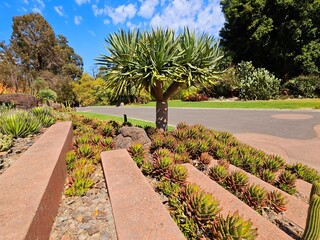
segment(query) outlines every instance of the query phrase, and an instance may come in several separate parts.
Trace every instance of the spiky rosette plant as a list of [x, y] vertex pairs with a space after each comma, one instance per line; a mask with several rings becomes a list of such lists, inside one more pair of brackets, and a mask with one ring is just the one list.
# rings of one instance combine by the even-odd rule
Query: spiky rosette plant
[[174, 152], [179, 154], [184, 153], [186, 153], [187, 149], [184, 143], [180, 142], [178, 142], [175, 147]]
[[93, 135], [91, 138], [91, 143], [96, 145], [100, 144], [101, 139], [102, 139], [101, 135], [95, 134], [97, 135]]
[[171, 179], [176, 182], [183, 183], [185, 182], [188, 176], [188, 171], [186, 167], [182, 165], [178, 164], [171, 166], [170, 171], [170, 179]]
[[78, 146], [82, 144], [86, 144], [90, 143], [90, 138], [88, 134], [85, 134], [81, 135], [75, 138], [75, 145]]
[[198, 145], [197, 150], [198, 150], [197, 154], [200, 155], [201, 153], [208, 152], [209, 150], [209, 146], [208, 142], [204, 140], [200, 140], [199, 142], [198, 140]]
[[187, 139], [188, 135], [188, 133], [187, 129], [180, 129], [176, 128], [178, 129], [174, 130], [172, 134], [173, 134], [173, 136], [182, 141], [186, 139]]
[[191, 161], [190, 158], [189, 154], [186, 152], [182, 153], [175, 153], [173, 156], [174, 162], [179, 164], [184, 163], [189, 163]]
[[176, 125], [176, 129], [180, 129], [178, 130], [182, 129], [186, 129], [190, 126], [188, 124], [184, 122], [181, 122]]
[[110, 124], [102, 124], [99, 128], [101, 134], [105, 137], [114, 137], [115, 133], [115, 131], [114, 127]]
[[296, 180], [296, 176], [289, 171], [288, 170], [284, 170], [279, 176], [276, 185], [282, 190], [290, 194], [294, 194], [297, 191], [295, 185]]
[[289, 170], [293, 173], [299, 178], [304, 180], [310, 183], [312, 183], [315, 181], [320, 180], [320, 176], [318, 172], [314, 169], [302, 164], [303, 163], [294, 163], [296, 164], [288, 165], [287, 164], [286, 169]]
[[173, 151], [174, 150], [176, 146], [176, 142], [177, 142], [174, 136], [170, 135], [166, 137], [164, 142], [164, 146], [169, 149]]
[[224, 166], [220, 165], [215, 165], [209, 169], [209, 175], [212, 179], [220, 184], [222, 184], [226, 179], [228, 175], [228, 171]]
[[143, 163], [144, 158], [145, 154], [145, 150], [142, 144], [133, 144], [133, 145], [129, 147], [128, 151], [130, 154], [132, 158], [136, 163], [138, 166], [139, 168]]
[[103, 146], [105, 151], [106, 151], [110, 150], [114, 148], [114, 141], [112, 137], [104, 137], [106, 138], [102, 138], [100, 141], [100, 144]]
[[0, 133], [0, 152], [9, 150], [13, 144], [13, 139], [11, 135], [4, 135]]
[[89, 144], [82, 144], [78, 146], [77, 152], [80, 157], [83, 157], [88, 158], [92, 157], [94, 153], [93, 148], [94, 147]]
[[75, 165], [75, 161], [77, 160], [77, 153], [73, 150], [68, 152], [67, 151], [66, 158], [67, 170], [69, 171], [73, 169]]
[[227, 169], [229, 169], [230, 164], [228, 160], [224, 159], [220, 159], [219, 161], [218, 159], [218, 164], [226, 168]]
[[199, 162], [201, 162], [203, 164], [208, 165], [213, 159], [211, 155], [207, 152], [203, 152], [203, 154], [202, 152], [199, 158], [198, 157]]
[[152, 163], [148, 161], [144, 161], [142, 164], [141, 169], [142, 167], [142, 172], [147, 175], [153, 174], [151, 173], [154, 171], [154, 167]]
[[150, 147], [152, 151], [154, 151], [158, 149], [163, 147], [165, 142], [165, 140], [164, 136], [160, 133], [155, 133], [157, 134], [152, 135], [151, 139], [152, 139], [151, 147]]
[[168, 197], [176, 197], [178, 196], [181, 189], [179, 184], [175, 183], [172, 182], [165, 178], [161, 178], [160, 181], [157, 186], [158, 190], [159, 190], [165, 195]]
[[252, 174], [256, 174], [257, 172], [257, 161], [255, 157], [249, 154], [247, 154], [243, 157], [241, 165], [244, 170]]
[[258, 185], [252, 184], [254, 185], [249, 186], [244, 192], [243, 197], [244, 200], [247, 204], [248, 205], [253, 208], [257, 211], [260, 211], [264, 206], [265, 208], [267, 198], [267, 194], [266, 190]]
[[238, 212], [233, 213], [235, 214], [228, 214], [227, 218], [219, 217], [214, 223], [212, 229], [211, 236], [212, 234], [212, 239], [223, 240], [240, 239], [247, 240], [251, 240], [255, 239], [258, 235], [257, 230], [257, 228], [254, 228], [252, 222], [249, 220], [244, 220], [242, 215], [241, 217]]
[[187, 150], [192, 157], [193, 157], [197, 156], [198, 150], [198, 141], [194, 139], [188, 139], [190, 140], [186, 141], [186, 144], [185, 142]]
[[161, 148], [159, 149], [158, 149], [155, 151], [153, 157], [154, 155], [154, 158], [169, 157], [170, 157], [172, 153], [171, 152], [168, 148]]
[[263, 166], [264, 169], [268, 169], [269, 171], [276, 172], [280, 170], [284, 165], [285, 163], [283, 159], [281, 157], [277, 156], [270, 156], [264, 161]]
[[239, 171], [234, 171], [230, 173], [230, 174], [226, 179], [226, 185], [228, 189], [235, 193], [241, 193], [245, 188], [248, 184], [249, 180], [248, 181], [248, 176], [243, 171], [237, 170]]
[[274, 184], [276, 177], [275, 173], [272, 171], [268, 169], [264, 169], [266, 170], [262, 170], [259, 175], [260, 175], [260, 178], [265, 181], [271, 184]]
[[267, 206], [274, 210], [274, 211], [278, 213], [283, 212], [287, 210], [286, 205], [288, 201], [286, 197], [280, 192], [276, 190], [270, 192], [268, 192], [267, 197]]
[[314, 194], [310, 200], [310, 202], [308, 212], [306, 227], [302, 238], [304, 240], [319, 240], [320, 238], [320, 196], [316, 194]]
[[219, 203], [216, 199], [212, 197], [212, 195], [201, 190], [200, 190], [191, 194], [186, 197], [187, 213], [190, 217], [194, 219], [201, 227], [207, 227], [211, 226], [215, 218], [220, 211]]

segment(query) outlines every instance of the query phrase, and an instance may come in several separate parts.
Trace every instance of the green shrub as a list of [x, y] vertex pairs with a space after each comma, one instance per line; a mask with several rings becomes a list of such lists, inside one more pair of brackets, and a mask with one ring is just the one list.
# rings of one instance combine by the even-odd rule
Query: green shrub
[[207, 101], [208, 99], [207, 95], [204, 93], [199, 93], [197, 88], [196, 87], [192, 87], [188, 89], [183, 91], [182, 94], [181, 100], [184, 101]]
[[41, 127], [41, 123], [39, 119], [34, 115], [31, 113], [24, 110], [10, 110], [1, 114], [0, 115], [0, 132], [7, 135], [11, 135], [16, 138], [18, 137], [22, 137], [22, 138], [39, 131]]
[[300, 97], [313, 98], [320, 97], [320, 76], [312, 75], [308, 75], [310, 76], [299, 76], [292, 79], [283, 85], [283, 89], [284, 93], [288, 94], [288, 95], [296, 97]]
[[239, 96], [241, 99], [248, 100], [266, 100], [275, 98], [279, 94], [280, 80], [278, 79], [272, 74], [265, 69], [261, 68], [254, 68], [251, 62], [242, 62], [238, 64], [237, 71], [237, 76], [239, 79], [239, 85], [240, 89]]

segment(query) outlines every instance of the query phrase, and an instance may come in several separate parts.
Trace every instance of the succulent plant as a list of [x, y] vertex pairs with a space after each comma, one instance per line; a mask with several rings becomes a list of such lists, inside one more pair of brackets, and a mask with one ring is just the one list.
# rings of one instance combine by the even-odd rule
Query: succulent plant
[[145, 154], [145, 152], [144, 148], [142, 144], [136, 143], [138, 144], [133, 144], [133, 145], [129, 147], [128, 152], [130, 153], [131, 157], [141, 157], [143, 158]]
[[166, 137], [164, 142], [164, 146], [169, 149], [172, 150], [174, 150], [176, 145], [176, 141], [175, 137], [174, 137], [171, 135], [170, 135]]
[[320, 180], [320, 176], [318, 172], [314, 169], [302, 164], [303, 163], [294, 163], [296, 164], [288, 165], [287, 164], [286, 169], [291, 171], [292, 173], [296, 174], [298, 178], [302, 179], [310, 183], [312, 183], [317, 180]]
[[154, 151], [164, 146], [165, 138], [164, 139], [163, 135], [159, 134], [154, 134], [151, 139], [152, 139], [151, 149]]
[[212, 179], [220, 184], [222, 184], [226, 179], [228, 175], [228, 171], [224, 166], [220, 165], [215, 165], [209, 169], [209, 175]]
[[98, 135], [93, 135], [91, 138], [91, 139], [92, 144], [96, 144], [95, 145], [99, 144], [102, 138], [101, 135], [96, 134]]
[[200, 186], [196, 184], [190, 184], [190, 183], [186, 185], [185, 190], [185, 196], [186, 198], [190, 198], [191, 195], [201, 190]]
[[13, 139], [11, 135], [4, 135], [0, 133], [0, 152], [9, 150], [13, 144]]
[[90, 139], [88, 135], [89, 134], [85, 134], [80, 136], [76, 138], [75, 139], [75, 145], [78, 146], [82, 144], [86, 144], [90, 143]]
[[174, 150], [176, 152], [174, 153], [182, 154], [180, 153], [184, 153], [188, 150], [187, 149], [184, 143], [180, 142], [181, 143], [177, 143]]
[[314, 194], [310, 200], [307, 219], [306, 226], [302, 239], [305, 240], [319, 240], [320, 238], [320, 196], [316, 194]]
[[320, 181], [316, 181], [314, 182], [313, 182], [310, 194], [310, 201], [312, 197], [314, 194], [318, 194], [316, 195], [320, 196]]
[[260, 173], [260, 178], [265, 181], [271, 184], [273, 184], [275, 182], [276, 176], [274, 172], [268, 169], [264, 169], [266, 170], [262, 170]]
[[169, 149], [165, 148], [161, 148], [157, 149], [154, 153], [154, 157], [157, 158], [166, 157], [170, 157], [171, 153], [171, 151]]
[[66, 158], [67, 170], [69, 171], [73, 169], [74, 168], [76, 159], [77, 159], [77, 155], [75, 151], [73, 150], [68, 152], [67, 151]]
[[257, 161], [256, 160], [252, 155], [246, 154], [246, 156], [242, 159], [242, 163], [241, 165], [243, 169], [252, 174], [256, 174], [257, 170], [257, 166], [256, 165]]
[[212, 233], [212, 239], [223, 240], [241, 239], [246, 240], [251, 240], [256, 239], [257, 235], [258, 237], [257, 228], [252, 227], [252, 222], [249, 220], [244, 220], [242, 215], [241, 217], [238, 212], [233, 213], [235, 214], [228, 214], [226, 218], [220, 217], [215, 221], [213, 225], [211, 235]]
[[225, 159], [220, 159], [219, 161], [218, 159], [218, 164], [225, 167], [227, 169], [229, 169], [230, 163]]
[[191, 194], [186, 198], [187, 210], [187, 214], [192, 218], [202, 227], [207, 227], [212, 225], [213, 221], [218, 213], [220, 212], [219, 203], [216, 199], [212, 197], [212, 195], [201, 190], [200, 190]]
[[237, 192], [241, 193], [243, 190], [248, 184], [248, 178], [245, 172], [238, 170], [239, 171], [234, 171], [230, 173], [230, 174], [226, 179], [226, 184], [227, 188], [231, 190], [233, 192], [237, 193]]
[[247, 188], [243, 195], [244, 200], [247, 204], [248, 205], [258, 211], [263, 207], [265, 206], [267, 198], [267, 194], [266, 190], [258, 185], [254, 185], [254, 184]]
[[203, 164], [208, 165], [211, 161], [213, 159], [211, 155], [207, 152], [203, 152], [203, 154], [202, 152], [199, 158], [198, 157], [199, 162], [201, 162]]
[[192, 139], [196, 139], [198, 137], [199, 133], [197, 128], [192, 126], [188, 128], [187, 131], [188, 138]]
[[265, 160], [263, 164], [263, 168], [273, 172], [276, 172], [281, 169], [284, 165], [284, 161], [281, 157], [277, 156], [271, 156]]
[[178, 129], [174, 130], [172, 134], [178, 139], [182, 141], [188, 138], [188, 133], [187, 129], [180, 129], [176, 128]]
[[287, 202], [288, 202], [286, 197], [280, 192], [276, 190], [270, 192], [268, 192], [267, 197], [267, 206], [268, 206], [276, 212], [279, 213], [287, 210], [286, 207]]
[[153, 164], [148, 161], [145, 161], [143, 162], [141, 168], [142, 166], [142, 172], [147, 175], [149, 175], [154, 171], [154, 167]]
[[176, 129], [185, 129], [189, 127], [189, 125], [184, 122], [181, 122], [176, 125]]
[[276, 185], [282, 190], [290, 194], [294, 194], [296, 191], [296, 190], [295, 186], [296, 176], [289, 171], [288, 170], [284, 170], [279, 176]]
[[82, 196], [94, 185], [94, 181], [92, 179], [88, 178], [79, 178], [73, 180], [65, 191], [65, 194], [69, 196], [73, 196], [77, 195], [78, 196]]
[[198, 141], [194, 139], [191, 139], [186, 142], [186, 146], [187, 150], [191, 156], [196, 156], [198, 151]]
[[209, 150], [209, 145], [207, 141], [201, 140], [199, 141], [198, 142], [198, 147], [197, 151], [198, 149], [198, 154], [205, 153], [203, 152], [208, 152]]
[[101, 138], [100, 142], [103, 147], [105, 147], [105, 150], [109, 150], [113, 149], [114, 143], [114, 141], [112, 137], [106, 137], [102, 139]]
[[177, 163], [189, 163], [190, 161], [190, 157], [188, 153], [186, 152], [184, 153], [175, 153], [173, 156], [174, 162]]
[[158, 190], [159, 190], [165, 195], [168, 197], [177, 197], [181, 189], [179, 184], [173, 183], [168, 180], [164, 178], [161, 178], [161, 179], [157, 186]]
[[88, 158], [93, 156], [94, 150], [93, 152], [93, 147], [89, 144], [83, 144], [79, 145], [79, 146], [77, 150], [79, 156], [82, 157], [86, 157]]
[[170, 173], [171, 178], [173, 181], [181, 183], [185, 182], [188, 176], [188, 171], [186, 167], [182, 165], [178, 164], [171, 166], [170, 171], [171, 175]]
[[104, 124], [100, 126], [100, 130], [102, 135], [106, 137], [113, 137], [115, 134], [115, 130], [113, 126], [108, 124]]

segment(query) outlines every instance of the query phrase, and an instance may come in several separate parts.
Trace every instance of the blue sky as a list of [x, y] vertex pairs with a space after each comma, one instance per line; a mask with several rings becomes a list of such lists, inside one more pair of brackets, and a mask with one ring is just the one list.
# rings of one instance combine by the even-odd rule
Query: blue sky
[[5, 40], [8, 44], [12, 31], [11, 27], [13, 16], [18, 16], [33, 12], [40, 12], [53, 28], [56, 35], [61, 34], [67, 37], [70, 46], [74, 48], [76, 53], [80, 55], [84, 61], [84, 70], [91, 74], [95, 63], [94, 59], [101, 54], [108, 54], [104, 47], [105, 43], [104, 39], [111, 33], [119, 30], [117, 29], [131, 29], [135, 28], [148, 29], [152, 26], [155, 27], [160, 26], [173, 28], [177, 30], [182, 27], [187, 26], [200, 32], [204, 31], [217, 36], [224, 22], [224, 18], [219, 5], [220, 0], [139, 0], [135, 1], [131, 0], [64, 0], [6, 0], [0, 2], [0, 41]]

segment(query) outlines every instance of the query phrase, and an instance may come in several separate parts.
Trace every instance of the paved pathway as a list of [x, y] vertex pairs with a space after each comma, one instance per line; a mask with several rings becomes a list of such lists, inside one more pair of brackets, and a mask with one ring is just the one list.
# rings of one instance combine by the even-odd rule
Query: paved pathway
[[[298, 161], [306, 163], [311, 166], [317, 168], [320, 172], [320, 111], [314, 110], [255, 110], [233, 109], [206, 109], [184, 108], [169, 108], [169, 124], [175, 125], [183, 121], [192, 124], [199, 123], [216, 130], [227, 131], [233, 133], [242, 141], [262, 149], [270, 153], [275, 153], [284, 157], [287, 161], [294, 162]], [[137, 118], [151, 121], [155, 121], [155, 107], [83, 107], [76, 110], [122, 116], [126, 113], [129, 118]]]

